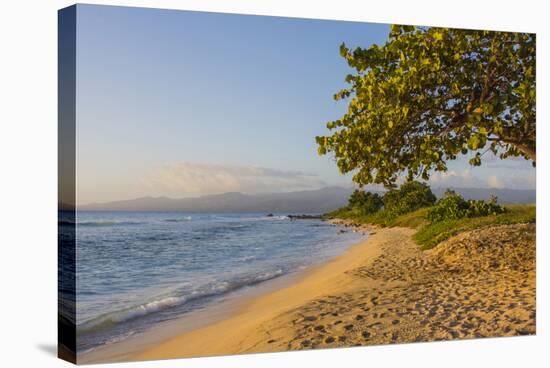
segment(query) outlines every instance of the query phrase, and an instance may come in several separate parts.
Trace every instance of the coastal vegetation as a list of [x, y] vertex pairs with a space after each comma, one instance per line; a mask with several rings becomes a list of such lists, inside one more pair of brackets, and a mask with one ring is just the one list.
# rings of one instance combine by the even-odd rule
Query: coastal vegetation
[[488, 201], [478, 200], [465, 200], [462, 196], [451, 190], [447, 190], [442, 198], [438, 201], [436, 205], [427, 212], [427, 219], [432, 223], [449, 220], [455, 220], [470, 217], [478, 217], [492, 215], [496, 215], [505, 212], [505, 208], [497, 203], [497, 199], [494, 195]]
[[[488, 227], [504, 225], [535, 223], [536, 215], [536, 208], [535, 204], [525, 204], [521, 205], [512, 205], [504, 206], [505, 212], [478, 217], [467, 217], [442, 221], [433, 223], [424, 222], [413, 236], [413, 240], [420, 245], [422, 249], [430, 249], [453, 236], [463, 232]], [[421, 214], [415, 213], [410, 217], [421, 216]]]
[[405, 182], [399, 189], [390, 189], [384, 196], [384, 204], [385, 218], [392, 219], [400, 215], [408, 213], [421, 208], [433, 205], [436, 201], [436, 197], [427, 184], [414, 181]]
[[351, 195], [348, 201], [348, 208], [356, 210], [359, 213], [366, 215], [372, 214], [378, 212], [384, 205], [382, 197], [377, 193], [366, 192], [361, 190], [356, 189]]
[[[380, 207], [378, 211], [372, 212], [370, 205], [367, 210], [363, 210], [360, 204], [353, 202], [346, 206], [324, 215], [323, 219], [341, 219], [357, 225], [374, 225], [384, 227], [407, 227], [417, 230], [412, 239], [423, 249], [428, 249], [432, 248], [441, 242], [459, 233], [485, 227], [523, 223], [534, 223], [536, 215], [536, 205], [499, 205], [496, 198], [492, 197], [488, 201], [478, 200], [466, 200], [461, 196], [452, 191], [447, 191], [443, 197], [437, 201], [430, 189], [426, 184], [415, 182], [407, 182], [398, 189], [394, 189], [381, 196], [377, 194], [388, 207]], [[367, 192], [363, 194], [353, 193], [354, 198], [371, 198], [375, 194]], [[395, 203], [402, 203], [396, 207], [392, 207]], [[414, 198], [416, 202], [409, 199]]]
[[361, 220], [382, 225], [389, 225], [395, 221], [398, 217], [422, 208], [434, 205], [436, 201], [436, 197], [432, 192], [428, 185], [415, 181], [405, 183], [398, 189], [395, 188], [388, 191], [383, 195], [376, 193], [366, 192], [362, 190], [355, 190], [349, 198], [348, 205], [337, 210], [324, 215], [324, 218], [341, 218]]

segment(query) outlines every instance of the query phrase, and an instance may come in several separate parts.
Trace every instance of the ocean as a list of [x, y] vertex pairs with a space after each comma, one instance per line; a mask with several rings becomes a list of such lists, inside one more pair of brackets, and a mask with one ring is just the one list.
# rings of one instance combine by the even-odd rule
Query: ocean
[[[351, 232], [319, 220], [291, 220], [282, 214], [269, 217], [264, 214], [207, 214], [164, 212], [82, 212], [77, 213], [76, 294], [77, 351], [80, 353], [142, 333], [158, 323], [174, 319], [222, 300], [238, 290], [254, 287], [269, 280], [294, 273], [342, 253], [346, 248], [362, 239], [363, 234]], [[71, 219], [60, 218], [59, 226], [61, 237], [64, 229]]]

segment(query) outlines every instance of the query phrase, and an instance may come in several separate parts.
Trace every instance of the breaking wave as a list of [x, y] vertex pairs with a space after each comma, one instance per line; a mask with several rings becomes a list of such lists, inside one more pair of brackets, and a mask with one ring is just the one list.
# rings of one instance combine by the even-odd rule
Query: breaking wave
[[256, 275], [245, 276], [239, 277], [231, 281], [223, 281], [211, 284], [202, 291], [194, 291], [186, 295], [178, 295], [177, 291], [172, 295], [165, 295], [154, 300], [127, 308], [107, 313], [84, 322], [78, 326], [78, 331], [83, 333], [97, 331], [118, 324], [161, 311], [179, 306], [194, 300], [223, 294], [248, 286], [250, 286], [282, 276], [284, 273], [281, 268], [273, 272], [268, 272]]

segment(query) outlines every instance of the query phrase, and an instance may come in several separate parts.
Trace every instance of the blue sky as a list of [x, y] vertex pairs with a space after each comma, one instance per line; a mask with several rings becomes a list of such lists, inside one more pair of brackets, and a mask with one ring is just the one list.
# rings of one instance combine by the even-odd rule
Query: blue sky
[[[252, 193], [312, 189], [327, 185], [351, 185], [350, 176], [341, 176], [331, 158], [317, 156], [314, 136], [327, 133], [325, 122], [338, 118], [346, 110], [346, 102], [334, 102], [331, 95], [345, 86], [344, 77], [351, 71], [337, 50], [342, 41], [351, 47], [385, 43], [390, 26], [377, 24], [221, 14], [134, 8], [79, 5], [77, 15], [77, 140], [78, 199], [80, 203], [126, 199], [150, 195], [155, 196], [184, 197], [235, 191]], [[490, 170], [470, 169], [464, 159], [452, 164], [449, 174], [433, 178], [440, 185], [456, 182], [464, 186], [534, 187], [534, 171], [528, 163], [519, 161], [495, 162]]]

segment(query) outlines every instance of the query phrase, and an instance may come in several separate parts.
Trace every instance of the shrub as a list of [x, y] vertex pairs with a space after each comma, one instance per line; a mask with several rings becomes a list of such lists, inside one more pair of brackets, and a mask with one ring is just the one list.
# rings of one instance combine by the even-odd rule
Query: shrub
[[348, 208], [352, 209], [353, 208], [358, 210], [363, 214], [370, 214], [374, 213], [378, 211], [382, 208], [383, 204], [382, 198], [378, 193], [365, 192], [361, 190], [355, 190], [350, 197], [348, 201]]
[[505, 212], [505, 208], [497, 204], [497, 197], [491, 197], [490, 201], [476, 200], [470, 200], [466, 201], [463, 197], [453, 191], [447, 190], [444, 196], [439, 200], [435, 206], [428, 211], [427, 218], [431, 223], [449, 220], [455, 220], [463, 218], [479, 217], [491, 215], [496, 215]]
[[500, 214], [505, 212], [506, 209], [504, 207], [497, 204], [497, 197], [492, 196], [489, 201], [477, 200], [468, 200], [469, 206], [469, 210], [468, 217], [477, 217]]
[[350, 196], [348, 200], [348, 205], [349, 207], [353, 207], [359, 205], [363, 203], [366, 197], [366, 193], [364, 191], [356, 189]]
[[436, 198], [427, 184], [422, 183], [415, 181], [410, 181], [405, 183], [398, 189], [392, 189], [385, 194], [383, 198], [384, 207], [389, 217], [393, 217], [410, 212], [414, 211], [423, 207], [431, 206], [436, 202]]

